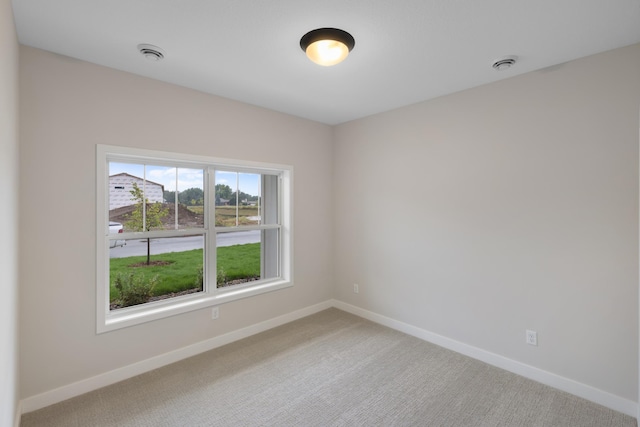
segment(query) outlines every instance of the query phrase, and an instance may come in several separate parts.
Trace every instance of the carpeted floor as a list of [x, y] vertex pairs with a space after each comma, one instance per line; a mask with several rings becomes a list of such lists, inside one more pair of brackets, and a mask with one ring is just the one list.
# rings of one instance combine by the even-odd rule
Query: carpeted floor
[[152, 426], [508, 426], [598, 426], [637, 426], [633, 418], [412, 337], [335, 309], [331, 309], [119, 383], [22, 416], [21, 426], [101, 427]]

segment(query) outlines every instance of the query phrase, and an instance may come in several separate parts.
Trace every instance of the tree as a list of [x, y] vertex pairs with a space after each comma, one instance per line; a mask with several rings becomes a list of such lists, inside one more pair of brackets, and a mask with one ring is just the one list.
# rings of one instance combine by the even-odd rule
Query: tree
[[231, 199], [232, 195], [232, 189], [228, 185], [222, 184], [216, 184], [215, 189], [215, 202], [216, 206], [221, 204], [220, 200], [222, 199], [227, 200]]
[[204, 202], [204, 193], [202, 189], [198, 188], [190, 188], [179, 192], [178, 199], [179, 203], [186, 205], [202, 205]]
[[[134, 231], [149, 231], [155, 228], [164, 228], [162, 220], [168, 213], [168, 208], [162, 206], [162, 204], [157, 202], [152, 204], [145, 198], [142, 189], [135, 183], [133, 183], [133, 189], [130, 191], [132, 198], [136, 203], [134, 211], [128, 216], [128, 220], [125, 224], [128, 228]], [[147, 265], [150, 265], [150, 239], [147, 237]]]
[[[202, 189], [198, 188], [190, 188], [179, 192], [178, 197], [178, 203], [186, 205], [203, 205], [204, 201], [204, 193]], [[164, 190], [164, 199], [166, 203], [175, 203], [175, 191], [168, 191]]]
[[[244, 201], [248, 201], [257, 200], [257, 197], [255, 196], [250, 195], [241, 191], [240, 190], [239, 195], [240, 205], [242, 205]], [[237, 204], [236, 199], [237, 192], [233, 192], [230, 196], [229, 203], [229, 205], [235, 206]]]
[[166, 190], [163, 192], [163, 196], [166, 203], [174, 203], [175, 201], [175, 191], [170, 191]]

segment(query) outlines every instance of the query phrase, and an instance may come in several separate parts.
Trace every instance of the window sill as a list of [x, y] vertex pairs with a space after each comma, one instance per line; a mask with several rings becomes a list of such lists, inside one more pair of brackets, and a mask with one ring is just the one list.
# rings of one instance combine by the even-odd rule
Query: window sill
[[99, 334], [124, 328], [185, 313], [213, 306], [227, 303], [237, 300], [294, 286], [290, 280], [275, 280], [264, 283], [240, 288], [234, 287], [228, 290], [223, 288], [214, 290], [215, 294], [207, 293], [179, 297], [172, 300], [164, 300], [152, 303], [117, 310], [106, 315], [103, 322], [98, 321], [97, 332]]

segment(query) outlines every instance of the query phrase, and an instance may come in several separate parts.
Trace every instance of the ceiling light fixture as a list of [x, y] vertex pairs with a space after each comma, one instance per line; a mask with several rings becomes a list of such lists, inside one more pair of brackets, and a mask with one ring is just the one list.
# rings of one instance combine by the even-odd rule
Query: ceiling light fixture
[[493, 62], [492, 67], [497, 70], [500, 71], [508, 69], [512, 67], [516, 62], [518, 58], [518, 57], [514, 55], [509, 55], [511, 56], [506, 56], [498, 59]]
[[156, 62], [162, 60], [164, 57], [164, 52], [159, 47], [147, 44], [139, 44], [137, 47], [139, 51], [147, 60]]
[[330, 66], [335, 65], [343, 61], [348, 55], [355, 45], [355, 40], [350, 34], [342, 30], [334, 28], [320, 28], [307, 33], [300, 39], [300, 46], [310, 60], [317, 64], [324, 66]]

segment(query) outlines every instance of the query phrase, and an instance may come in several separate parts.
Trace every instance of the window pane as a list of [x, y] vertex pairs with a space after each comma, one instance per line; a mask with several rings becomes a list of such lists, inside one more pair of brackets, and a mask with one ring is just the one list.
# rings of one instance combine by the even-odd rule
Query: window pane
[[[144, 165], [138, 164], [133, 164], [109, 162], [109, 203], [110, 217], [117, 217], [124, 213], [129, 213], [130, 209], [120, 209], [136, 205], [132, 193], [134, 183], [138, 186], [142, 186], [144, 179]], [[120, 219], [118, 218], [111, 218], [114, 220]]]
[[260, 279], [261, 234], [261, 230], [244, 231], [224, 233], [216, 234], [217, 256], [216, 254], [217, 272], [217, 287], [221, 287], [240, 284]]
[[204, 235], [195, 236], [145, 239], [130, 239], [124, 240], [110, 239], [110, 302], [111, 310], [203, 291], [204, 241]]
[[274, 175], [262, 175], [262, 189], [261, 206], [261, 218], [263, 224], [279, 224], [280, 218], [279, 219], [278, 198], [278, 176]]
[[280, 229], [261, 230], [262, 244], [262, 258], [263, 262], [262, 275], [264, 279], [276, 278], [280, 276]]
[[[175, 168], [125, 163], [109, 162], [109, 219], [123, 224], [125, 231], [146, 231], [164, 229], [170, 224], [169, 209], [164, 203], [164, 196], [165, 188], [161, 181], [168, 177], [175, 176]], [[152, 181], [153, 176], [159, 181]]]
[[279, 277], [279, 257], [278, 253], [279, 247], [279, 229], [272, 229], [268, 230], [256, 230], [222, 233], [218, 233], [216, 237], [217, 249], [217, 287], [224, 287], [242, 284], [257, 280], [274, 278]]
[[260, 224], [261, 222], [260, 210], [261, 196], [261, 175], [254, 173], [239, 173], [239, 192], [235, 193], [239, 195], [239, 221], [241, 225]]
[[215, 185], [216, 227], [233, 227], [247, 225], [257, 225], [261, 224], [261, 195], [262, 175], [255, 173], [247, 173], [217, 170], [215, 174]]
[[173, 223], [173, 228], [177, 229], [194, 228], [204, 228], [204, 174], [202, 169], [197, 169], [177, 168], [177, 175], [178, 205], [175, 204], [175, 196], [176, 182], [167, 185], [172, 191], [165, 191], [165, 199], [168, 203], [169, 209], [169, 217]]

